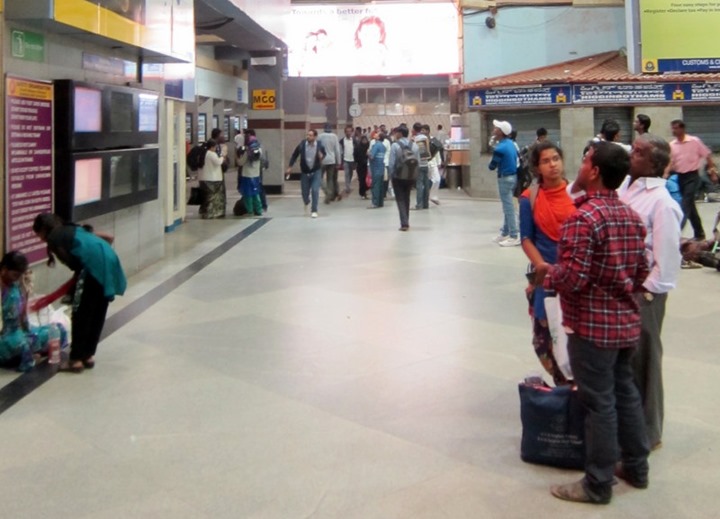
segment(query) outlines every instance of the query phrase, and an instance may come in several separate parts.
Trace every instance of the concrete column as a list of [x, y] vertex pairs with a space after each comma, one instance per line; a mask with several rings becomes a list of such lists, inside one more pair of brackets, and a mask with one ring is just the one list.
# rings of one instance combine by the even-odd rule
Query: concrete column
[[564, 153], [565, 175], [570, 179], [575, 179], [582, 160], [582, 153], [588, 142], [595, 136], [594, 125], [594, 109], [591, 107], [575, 107], [561, 109], [560, 114], [561, 137], [560, 144]]

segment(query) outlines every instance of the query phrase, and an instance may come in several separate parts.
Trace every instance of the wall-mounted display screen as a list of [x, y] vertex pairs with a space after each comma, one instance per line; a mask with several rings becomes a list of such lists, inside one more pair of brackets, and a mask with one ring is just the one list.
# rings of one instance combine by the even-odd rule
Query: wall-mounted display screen
[[99, 201], [102, 197], [102, 158], [89, 158], [75, 160], [75, 172], [74, 203], [77, 206]]
[[129, 132], [133, 131], [133, 116], [134, 112], [133, 107], [133, 94], [124, 92], [112, 91], [110, 94], [110, 130], [113, 132]]
[[146, 152], [138, 157], [139, 163], [139, 189], [142, 190], [157, 188], [158, 187], [159, 173], [159, 154], [157, 150], [153, 152]]
[[[444, 3], [375, 5], [371, 4], [313, 5], [294, 6], [286, 17], [286, 41], [289, 47], [288, 64], [289, 76], [318, 77], [394, 75], [429, 75], [459, 73], [458, 30], [458, 12], [453, 2]], [[433, 35], [426, 45], [418, 45], [418, 35]]]
[[74, 90], [74, 132], [98, 132], [102, 131], [102, 93], [100, 90], [78, 86]]
[[158, 132], [158, 96], [150, 94], [139, 94], [138, 97], [139, 101], [138, 128], [140, 132]]
[[132, 193], [133, 191], [133, 161], [135, 157], [131, 155], [126, 154], [122, 155], [115, 155], [110, 157], [110, 197], [112, 198]]

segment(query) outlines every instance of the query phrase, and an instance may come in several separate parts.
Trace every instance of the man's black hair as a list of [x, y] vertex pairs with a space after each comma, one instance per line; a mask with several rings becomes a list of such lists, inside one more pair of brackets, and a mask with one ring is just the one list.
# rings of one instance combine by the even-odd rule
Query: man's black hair
[[536, 134], [537, 138], [543, 137], [548, 135], [548, 131], [543, 127], [537, 129]]
[[676, 119], [671, 122], [671, 126], [675, 126], [676, 125], [682, 129], [686, 129], [684, 128], [686, 127], [684, 121], [680, 119]]
[[222, 130], [218, 128], [214, 128], [211, 132], [211, 139], [217, 141], [219, 136], [222, 134]]
[[414, 132], [419, 133], [422, 129], [422, 124], [419, 122], [415, 122], [417, 123], [414, 123], [412, 128]]
[[427, 131], [429, 134], [431, 130], [429, 125], [425, 124], [423, 124], [421, 128], [423, 130]]
[[396, 127], [396, 132], [398, 132], [403, 136], [401, 137], [407, 138], [409, 135], [409, 131], [407, 127], [402, 125], [397, 128]]
[[630, 159], [629, 155], [624, 148], [613, 143], [600, 141], [591, 143], [589, 148], [594, 150], [591, 159], [592, 166], [599, 168], [599, 172], [602, 179], [603, 186], [607, 189], [612, 190], [619, 188], [625, 178], [628, 174], [630, 167]]
[[651, 121], [650, 117], [644, 114], [637, 114], [636, 118], [643, 128], [645, 132], [649, 132], [649, 129], [651, 125]]
[[604, 139], [609, 142], [612, 142], [620, 131], [620, 127], [617, 121], [613, 119], [606, 119], [603, 123], [600, 133], [602, 134]]

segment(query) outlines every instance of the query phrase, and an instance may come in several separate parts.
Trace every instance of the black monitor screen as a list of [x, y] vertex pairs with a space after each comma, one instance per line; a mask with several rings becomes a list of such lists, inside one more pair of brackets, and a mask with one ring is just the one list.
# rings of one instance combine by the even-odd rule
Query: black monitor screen
[[98, 132], [102, 131], [102, 101], [101, 91], [96, 89], [81, 87], [75, 87], [74, 92], [74, 132]]
[[114, 155], [110, 157], [110, 198], [124, 195], [131, 194], [133, 190], [133, 155]]
[[158, 188], [159, 156], [157, 149], [151, 152], [145, 152], [139, 156], [139, 189], [142, 190]]
[[141, 132], [158, 132], [158, 96], [150, 94], [139, 94], [139, 113], [138, 130]]
[[110, 123], [110, 128], [112, 132], [129, 132], [133, 131], [133, 96], [131, 93], [117, 92], [111, 92]]

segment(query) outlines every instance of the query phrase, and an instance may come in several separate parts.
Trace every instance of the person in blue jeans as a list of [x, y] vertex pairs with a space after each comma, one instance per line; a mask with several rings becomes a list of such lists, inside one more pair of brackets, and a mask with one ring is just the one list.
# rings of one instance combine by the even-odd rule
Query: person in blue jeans
[[387, 150], [384, 140], [387, 138], [384, 133], [380, 133], [376, 140], [374, 140], [369, 152], [370, 166], [372, 177], [372, 205], [367, 208], [372, 209], [383, 207], [384, 203], [384, 198], [383, 189], [385, 170], [385, 157]]
[[300, 157], [301, 175], [301, 189], [302, 197], [306, 213], [309, 206], [312, 200], [311, 213], [312, 218], [317, 218], [318, 214], [318, 201], [320, 188], [322, 180], [322, 175], [321, 164], [326, 154], [325, 150], [321, 143], [317, 141], [317, 131], [312, 129], [307, 132], [306, 139], [301, 142], [295, 149], [292, 155], [287, 169], [286, 174], [291, 174], [293, 165]]
[[493, 171], [497, 170], [499, 194], [503, 209], [504, 221], [500, 234], [493, 241], [503, 247], [519, 246], [521, 242], [518, 233], [518, 226], [513, 201], [513, 196], [517, 181], [518, 159], [518, 151], [513, 141], [509, 137], [512, 132], [512, 127], [509, 122], [494, 120], [492, 134], [493, 138], [497, 143], [493, 151], [492, 159], [488, 168]]

